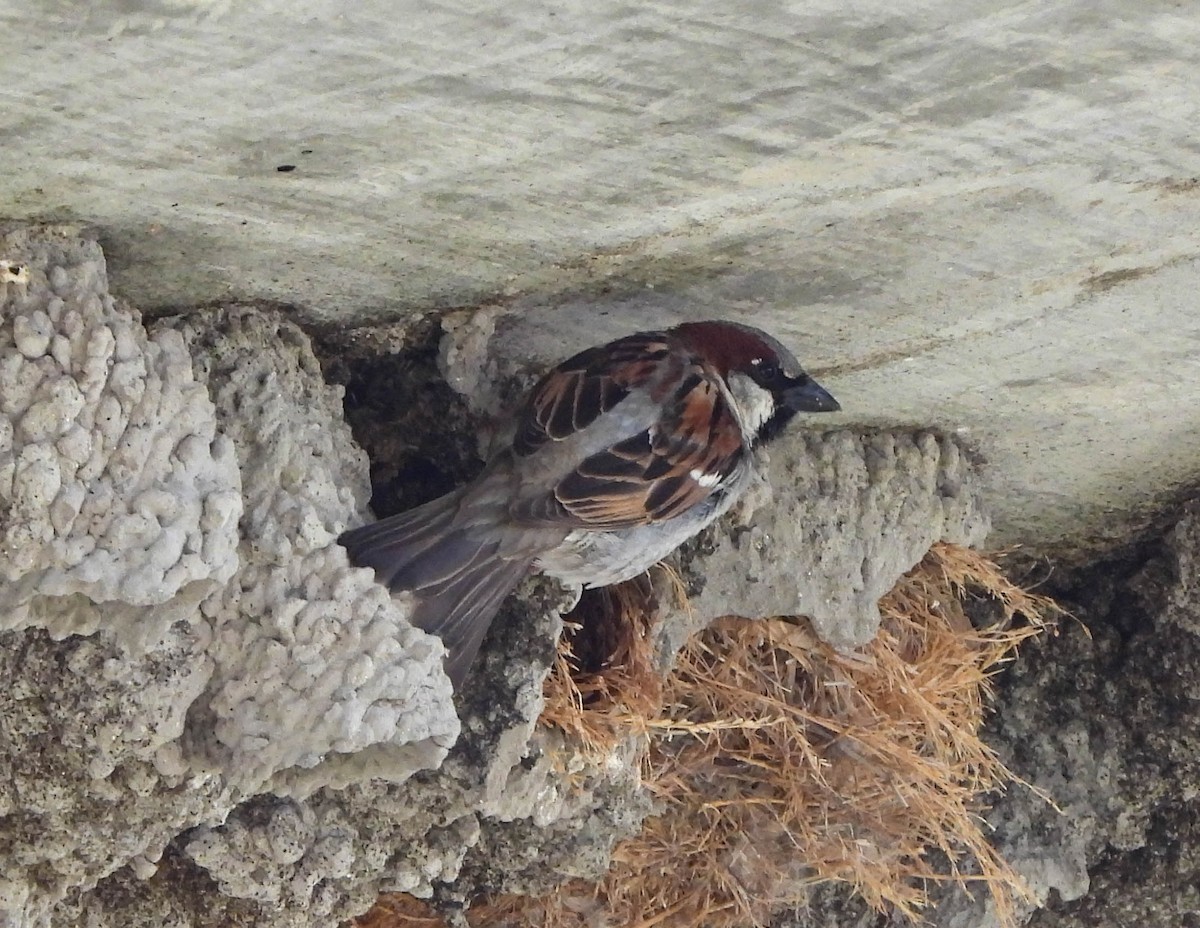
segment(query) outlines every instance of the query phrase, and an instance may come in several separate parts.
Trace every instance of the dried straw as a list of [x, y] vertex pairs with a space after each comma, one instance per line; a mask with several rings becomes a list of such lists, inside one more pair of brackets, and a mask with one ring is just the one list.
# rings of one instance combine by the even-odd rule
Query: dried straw
[[[470, 910], [473, 926], [541, 925], [547, 928], [728, 928], [766, 925], [777, 912], [803, 904], [812, 884], [834, 880], [851, 885], [872, 907], [918, 919], [935, 884], [948, 881], [987, 889], [1001, 924], [1015, 925], [1016, 901], [1029, 895], [1015, 871], [999, 856], [986, 837], [985, 797], [1016, 780], [979, 736], [995, 674], [1025, 640], [1044, 631], [1060, 611], [1051, 601], [1013, 585], [994, 562], [967, 548], [939, 544], [879, 603], [883, 621], [877, 638], [855, 653], [840, 653], [819, 640], [806, 620], [722, 618], [692, 638], [665, 682], [652, 671], [648, 602], [642, 592], [616, 593], [608, 636], [615, 644], [611, 659], [595, 672], [571, 674], [572, 656], [565, 649], [547, 686], [543, 723], [561, 731], [573, 751], [597, 763], [633, 735], [644, 740], [645, 787], [661, 802], [662, 813], [648, 819], [641, 834], [618, 845], [609, 874], [597, 885], [574, 880], [552, 896], [494, 898]], [[990, 600], [997, 620], [986, 628], [974, 628], [964, 608], [970, 600]], [[407, 920], [360, 922], [360, 928], [428, 927], [427, 914]]]

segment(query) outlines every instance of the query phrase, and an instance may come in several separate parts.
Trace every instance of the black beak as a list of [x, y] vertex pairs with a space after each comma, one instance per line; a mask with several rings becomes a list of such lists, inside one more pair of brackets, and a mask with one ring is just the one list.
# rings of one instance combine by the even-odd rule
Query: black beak
[[784, 406], [797, 412], [835, 412], [841, 409], [840, 405], [830, 393], [813, 379], [803, 375], [782, 391], [780, 397]]

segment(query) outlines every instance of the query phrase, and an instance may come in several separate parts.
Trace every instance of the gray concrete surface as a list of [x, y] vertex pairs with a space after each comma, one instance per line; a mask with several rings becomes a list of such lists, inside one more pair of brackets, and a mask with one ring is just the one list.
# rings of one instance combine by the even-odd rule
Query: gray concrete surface
[[307, 319], [348, 323], [500, 300], [520, 314], [499, 327], [508, 351], [552, 355], [612, 331], [690, 316], [728, 315], [763, 319], [824, 374], [855, 423], [939, 425], [971, 437], [990, 462], [996, 541], [1076, 545], [1114, 535], [1200, 473], [1200, 312], [1200, 140], [1200, 8], [1191, 3], [991, 0], [752, 2], [333, 2], [329, 0], [100, 0], [90, 3], [0, 1], [0, 216], [92, 220], [108, 255], [114, 291], [153, 312], [229, 297], [284, 300]]

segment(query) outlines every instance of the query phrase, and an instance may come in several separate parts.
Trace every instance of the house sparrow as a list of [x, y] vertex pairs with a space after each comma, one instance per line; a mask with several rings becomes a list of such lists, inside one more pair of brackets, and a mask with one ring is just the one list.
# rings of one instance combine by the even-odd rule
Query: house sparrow
[[792, 354], [775, 339], [756, 328], [728, 321], [684, 323], [669, 330], [637, 333], [579, 353], [551, 370], [533, 389], [506, 434], [511, 434], [475, 481], [423, 506], [344, 533], [338, 538], [355, 566], [374, 568], [376, 579], [395, 593], [410, 592], [414, 603], [411, 623], [442, 638], [448, 652], [445, 670], [458, 690], [503, 599], [532, 568], [572, 585], [605, 586], [636, 577], [727, 511], [752, 478], [752, 447], [775, 436], [797, 412], [836, 411], [840, 404], [804, 372]]

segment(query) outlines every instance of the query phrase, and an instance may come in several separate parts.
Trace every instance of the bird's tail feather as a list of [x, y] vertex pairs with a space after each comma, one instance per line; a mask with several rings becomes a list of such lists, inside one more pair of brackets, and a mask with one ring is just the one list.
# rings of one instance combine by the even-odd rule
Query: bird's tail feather
[[376, 579], [394, 592], [410, 591], [417, 601], [409, 621], [417, 627], [440, 637], [448, 650], [445, 669], [457, 691], [462, 682], [503, 599], [529, 571], [530, 559], [501, 557], [499, 537], [480, 531], [479, 524], [465, 525], [458, 516], [462, 501], [462, 493], [453, 493], [418, 508], [342, 534], [337, 540], [347, 549], [351, 562], [357, 566], [374, 568]]

